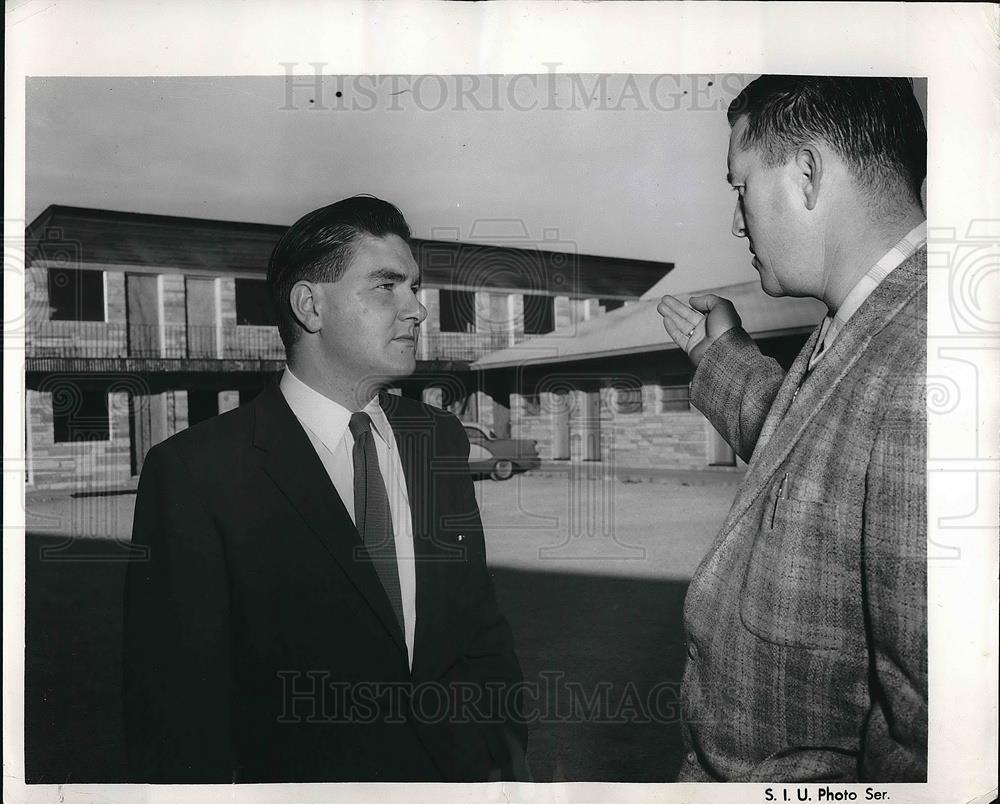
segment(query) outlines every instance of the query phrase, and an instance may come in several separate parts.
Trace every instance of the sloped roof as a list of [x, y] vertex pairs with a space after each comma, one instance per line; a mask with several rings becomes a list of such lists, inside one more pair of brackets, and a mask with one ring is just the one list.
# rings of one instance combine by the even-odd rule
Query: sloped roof
[[[678, 348], [664, 330], [661, 317], [656, 309], [658, 298], [633, 302], [616, 310], [484, 356], [471, 365], [473, 369], [485, 370], [515, 366], [538, 365]], [[783, 298], [775, 299], [763, 293], [757, 281], [704, 290], [732, 300], [749, 334], [757, 338], [807, 331], [816, 326], [826, 313], [826, 306], [814, 299]]]
[[[26, 242], [28, 263], [68, 265], [101, 270], [145, 270], [158, 273], [169, 272], [264, 276], [272, 249], [287, 228], [282, 225], [235, 222], [51, 205], [28, 227]], [[539, 247], [523, 239], [504, 246], [414, 238], [411, 243], [425, 286], [462, 288], [616, 299], [637, 299], [675, 267], [672, 263], [590, 255]]]

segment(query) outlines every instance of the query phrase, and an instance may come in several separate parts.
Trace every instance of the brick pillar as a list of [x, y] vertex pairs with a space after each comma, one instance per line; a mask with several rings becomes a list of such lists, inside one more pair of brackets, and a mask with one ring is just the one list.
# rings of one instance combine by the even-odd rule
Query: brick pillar
[[418, 293], [419, 300], [427, 310], [427, 316], [420, 328], [420, 334], [418, 344], [418, 358], [426, 360], [434, 358], [436, 342], [440, 329], [440, 295], [438, 289], [422, 288]]
[[475, 332], [480, 333], [486, 333], [492, 331], [491, 310], [491, 293], [484, 291], [475, 291]]
[[218, 392], [218, 410], [220, 414], [239, 407], [239, 392], [234, 390], [225, 390]]
[[522, 294], [510, 294], [509, 299], [509, 315], [512, 323], [511, 344], [524, 340], [524, 300]]
[[47, 269], [32, 266], [27, 269], [25, 276], [25, 306], [26, 338], [30, 338], [34, 329], [50, 319]]
[[580, 392], [581, 406], [581, 433], [583, 440], [583, 461], [601, 461], [601, 393], [600, 389], [595, 388]]
[[130, 439], [132, 472], [137, 476], [140, 472], [145, 457], [151, 447], [168, 437], [167, 403], [165, 394], [132, 394], [129, 400]]
[[220, 277], [217, 281], [217, 292], [219, 316], [219, 322], [221, 330], [221, 351], [223, 357], [236, 353], [236, 326], [235, 277]]
[[548, 400], [551, 410], [552, 444], [552, 459], [557, 460], [569, 460], [571, 455], [570, 448], [570, 410], [574, 399], [570, 392], [563, 391], [551, 393]]
[[601, 313], [599, 300], [595, 298], [577, 299], [579, 314], [578, 320], [585, 321]]
[[127, 321], [126, 302], [126, 282], [125, 273], [120, 271], [105, 271], [105, 278], [107, 321], [111, 323], [123, 323]]
[[165, 393], [167, 409], [168, 428], [168, 434], [172, 435], [180, 431], [185, 429], [189, 426], [188, 413], [188, 396], [190, 392], [181, 390], [172, 390]]
[[573, 324], [573, 315], [571, 309], [571, 300], [565, 296], [555, 296], [554, 301], [554, 326], [555, 330], [563, 330], [571, 328]]

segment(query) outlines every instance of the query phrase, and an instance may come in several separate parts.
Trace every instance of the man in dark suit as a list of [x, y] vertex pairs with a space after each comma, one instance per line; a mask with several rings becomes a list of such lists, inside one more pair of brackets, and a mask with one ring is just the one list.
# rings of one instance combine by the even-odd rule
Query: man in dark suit
[[267, 276], [289, 362], [280, 379], [247, 405], [182, 432], [149, 451], [140, 479], [132, 541], [146, 550], [128, 569], [125, 598], [124, 695], [130, 774], [135, 782], [478, 781], [524, 778], [525, 729], [518, 719], [521, 675], [509, 627], [499, 611], [486, 564], [483, 531], [467, 463], [469, 444], [459, 421], [444, 411], [381, 391], [390, 380], [413, 373], [418, 332], [427, 312], [416, 296], [421, 274], [408, 246], [409, 228], [397, 208], [376, 198], [353, 197], [312, 212], [290, 227], [272, 254]]

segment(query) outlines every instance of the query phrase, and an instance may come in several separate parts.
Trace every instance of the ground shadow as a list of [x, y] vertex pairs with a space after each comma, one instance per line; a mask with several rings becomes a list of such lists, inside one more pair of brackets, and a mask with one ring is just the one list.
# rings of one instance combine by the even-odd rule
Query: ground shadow
[[685, 659], [682, 613], [686, 582], [560, 573], [546, 573], [496, 569], [494, 574], [498, 597], [513, 630], [524, 675], [547, 696], [536, 708], [543, 716], [529, 726], [529, 760], [536, 781], [596, 781], [661, 782], [674, 780], [683, 757], [677, 695]]
[[[528, 572], [501, 568], [494, 571], [497, 593], [511, 623], [526, 679], [538, 692], [527, 708], [538, 716], [530, 726], [529, 758], [536, 781], [669, 781], [674, 778], [682, 755], [675, 694], [683, 667], [682, 605], [686, 583], [576, 574]], [[28, 783], [121, 782], [125, 777], [120, 687], [122, 593], [127, 545], [78, 539], [67, 547], [61, 538], [28, 534], [26, 548], [25, 759]]]
[[127, 546], [109, 542], [27, 534], [25, 577], [25, 775], [28, 783], [121, 782], [125, 777], [121, 683], [122, 599]]

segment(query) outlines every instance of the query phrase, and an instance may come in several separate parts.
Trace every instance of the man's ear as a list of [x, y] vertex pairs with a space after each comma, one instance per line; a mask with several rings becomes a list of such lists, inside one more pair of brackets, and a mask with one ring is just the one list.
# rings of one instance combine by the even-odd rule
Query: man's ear
[[305, 280], [300, 280], [292, 287], [289, 298], [291, 310], [293, 314], [306, 331], [313, 333], [318, 332], [322, 326], [321, 310], [322, 302], [318, 295], [318, 289], [311, 283]]
[[794, 162], [797, 176], [806, 207], [810, 211], [814, 209], [817, 203], [823, 174], [823, 159], [821, 151], [814, 144], [808, 143], [800, 147], [796, 154]]

